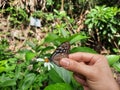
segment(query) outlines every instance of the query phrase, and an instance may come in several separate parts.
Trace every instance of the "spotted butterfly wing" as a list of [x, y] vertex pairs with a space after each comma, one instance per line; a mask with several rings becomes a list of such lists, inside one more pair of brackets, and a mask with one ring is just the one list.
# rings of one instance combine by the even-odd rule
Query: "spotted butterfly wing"
[[59, 63], [62, 58], [67, 58], [69, 53], [70, 47], [70, 43], [69, 42], [65, 42], [61, 44], [53, 53], [50, 58], [50, 60], [54, 62], [56, 65], [60, 66], [60, 64]]

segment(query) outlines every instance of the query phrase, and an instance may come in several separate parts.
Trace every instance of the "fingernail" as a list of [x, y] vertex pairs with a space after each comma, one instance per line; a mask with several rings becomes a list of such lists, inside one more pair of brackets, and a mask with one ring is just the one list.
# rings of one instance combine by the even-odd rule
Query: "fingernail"
[[66, 58], [64, 58], [61, 60], [60, 61], [61, 66], [66, 67], [68, 67], [70, 63], [70, 61]]

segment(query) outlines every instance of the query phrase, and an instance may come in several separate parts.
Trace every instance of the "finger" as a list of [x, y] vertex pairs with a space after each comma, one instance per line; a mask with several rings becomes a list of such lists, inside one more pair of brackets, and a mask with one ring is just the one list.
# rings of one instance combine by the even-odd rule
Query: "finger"
[[101, 59], [99, 58], [103, 58], [103, 56], [101, 55], [88, 53], [78, 52], [76, 53], [71, 54], [70, 53], [69, 58], [80, 62], [81, 61], [85, 62], [89, 62], [94, 63], [95, 61]]
[[88, 86], [88, 84], [86, 82], [85, 78], [82, 78], [84, 77], [75, 73], [73, 74], [75, 75], [73, 75], [76, 81], [82, 85], [84, 86]]
[[72, 71], [73, 72], [81, 73], [81, 74], [86, 76], [89, 72], [90, 74], [92, 69], [90, 69], [90, 68], [87, 64], [86, 66], [84, 62], [77, 62], [74, 60], [66, 58], [64, 58], [60, 60], [60, 65], [68, 70]]
[[82, 85], [83, 85], [84, 90], [90, 90], [88, 87], [88, 85], [86, 81], [86, 78], [84, 76], [77, 73], [74, 73], [73, 75], [76, 81]]
[[84, 90], [90, 90], [88, 86], [83, 86]]
[[84, 76], [81, 74], [74, 72], [73, 74], [78, 77], [84, 80], [86, 80], [85, 76]]

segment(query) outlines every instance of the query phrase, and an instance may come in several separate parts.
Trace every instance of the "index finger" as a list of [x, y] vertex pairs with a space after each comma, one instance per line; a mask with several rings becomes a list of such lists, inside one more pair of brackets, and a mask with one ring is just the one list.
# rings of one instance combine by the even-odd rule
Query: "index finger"
[[95, 61], [99, 59], [104, 57], [101, 55], [88, 53], [80, 52], [76, 52], [78, 53], [69, 54], [69, 58], [77, 61], [89, 62], [92, 61], [90, 60]]

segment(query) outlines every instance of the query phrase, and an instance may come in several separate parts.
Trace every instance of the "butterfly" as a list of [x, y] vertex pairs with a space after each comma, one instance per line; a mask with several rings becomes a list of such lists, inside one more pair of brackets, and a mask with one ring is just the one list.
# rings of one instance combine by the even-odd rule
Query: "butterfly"
[[62, 58], [67, 58], [70, 50], [70, 43], [69, 42], [65, 42], [63, 43], [59, 46], [57, 48], [53, 53], [50, 58], [50, 61], [53, 61], [56, 65], [60, 66], [60, 64], [59, 63]]

